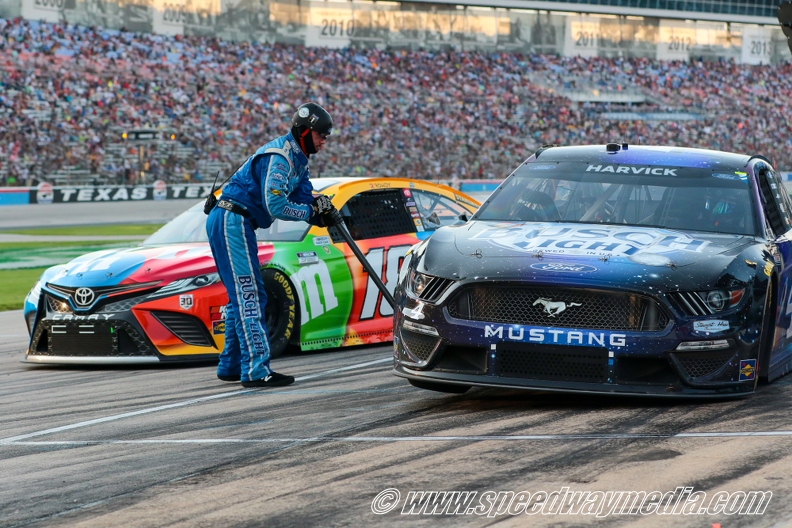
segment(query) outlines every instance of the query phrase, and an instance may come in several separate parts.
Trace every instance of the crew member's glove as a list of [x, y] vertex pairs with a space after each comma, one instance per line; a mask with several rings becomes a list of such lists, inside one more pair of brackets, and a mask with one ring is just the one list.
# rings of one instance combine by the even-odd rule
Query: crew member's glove
[[329, 212], [335, 208], [331, 200], [328, 196], [324, 195], [319, 195], [314, 199], [314, 203], [313, 207], [316, 215], [322, 215]]

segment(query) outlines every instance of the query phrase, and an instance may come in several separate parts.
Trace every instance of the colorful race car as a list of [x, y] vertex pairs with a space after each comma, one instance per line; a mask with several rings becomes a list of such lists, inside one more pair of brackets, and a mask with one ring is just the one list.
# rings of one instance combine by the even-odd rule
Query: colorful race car
[[400, 272], [395, 323], [395, 373], [419, 388], [462, 393], [472, 386], [669, 396], [736, 396], [753, 392], [760, 377], [771, 381], [792, 369], [792, 202], [772, 164], [763, 157], [696, 149], [611, 144], [596, 146], [542, 148], [513, 172], [465, 225], [444, 227], [410, 251]]
[[[94, 252], [47, 270], [26, 298], [24, 314], [31, 337], [26, 362], [49, 364], [114, 364], [205, 360], [216, 357], [224, 346], [224, 324], [227, 296], [215, 268], [206, 237], [204, 205], [200, 202], [161, 228], [138, 247]], [[266, 315], [273, 357], [280, 355], [289, 344], [306, 350], [391, 341], [393, 325], [392, 310], [335, 227], [321, 228], [301, 222], [276, 221], [269, 229], [258, 229], [260, 262], [268, 296]], [[393, 294], [398, 268], [409, 248], [442, 226], [463, 222], [480, 205], [476, 200], [449, 187], [424, 181], [396, 178], [339, 178], [313, 180], [315, 191], [330, 195], [359, 247]]]

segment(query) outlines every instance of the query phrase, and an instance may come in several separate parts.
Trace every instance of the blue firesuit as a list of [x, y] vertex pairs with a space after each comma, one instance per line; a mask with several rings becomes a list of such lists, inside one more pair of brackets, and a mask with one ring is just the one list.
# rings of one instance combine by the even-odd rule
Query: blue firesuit
[[320, 217], [315, 215], [313, 207], [312, 185], [309, 180], [308, 159], [290, 133], [274, 140], [260, 148], [237, 170], [223, 190], [220, 200], [230, 202], [243, 209], [243, 215], [216, 206], [208, 216], [207, 231], [211, 249], [221, 278], [229, 294], [225, 325], [225, 348], [221, 354], [217, 372], [219, 376], [240, 376], [242, 381], [263, 379], [270, 374], [270, 350], [264, 316], [267, 299], [261, 274], [255, 229], [269, 227], [275, 219], [294, 221], [304, 221], [317, 225], [324, 225]]

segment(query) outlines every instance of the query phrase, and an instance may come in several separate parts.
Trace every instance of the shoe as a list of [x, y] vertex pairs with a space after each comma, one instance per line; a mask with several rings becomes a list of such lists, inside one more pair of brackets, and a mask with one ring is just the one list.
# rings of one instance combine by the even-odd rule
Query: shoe
[[234, 375], [225, 375], [217, 374], [217, 378], [223, 381], [228, 382], [239, 382], [241, 378], [242, 377], [238, 374]]
[[294, 376], [285, 375], [274, 372], [271, 372], [267, 377], [258, 380], [242, 381], [242, 386], [248, 388], [254, 388], [275, 387], [284, 386], [292, 384], [295, 380]]

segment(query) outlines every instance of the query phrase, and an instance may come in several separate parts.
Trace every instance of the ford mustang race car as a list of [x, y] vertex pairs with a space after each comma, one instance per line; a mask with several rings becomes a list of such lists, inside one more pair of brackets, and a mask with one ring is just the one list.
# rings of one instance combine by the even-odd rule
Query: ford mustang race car
[[442, 228], [410, 250], [400, 271], [394, 334], [395, 373], [419, 388], [462, 393], [472, 386], [673, 396], [731, 396], [752, 393], [760, 377], [771, 381], [792, 369], [792, 203], [772, 165], [763, 157], [687, 148], [611, 144], [599, 146], [543, 147], [515, 170], [466, 224]]
[[[224, 324], [227, 296], [216, 270], [207, 239], [203, 203], [199, 203], [161, 228], [138, 247], [94, 252], [47, 270], [26, 298], [24, 314], [31, 337], [26, 362], [53, 364], [113, 364], [204, 360], [216, 358], [224, 346]], [[274, 358], [290, 344], [305, 350], [388, 341], [392, 340], [392, 309], [363, 268], [337, 228], [320, 228], [303, 222], [275, 221], [269, 229], [258, 229], [260, 263], [268, 297], [266, 321]], [[479, 202], [451, 188], [423, 181], [396, 178], [378, 179], [340, 178], [312, 180], [315, 190], [331, 196], [363, 253], [393, 294], [399, 265], [408, 249], [443, 225], [459, 223], [478, 208]]]

